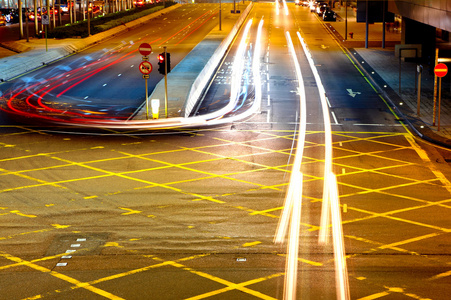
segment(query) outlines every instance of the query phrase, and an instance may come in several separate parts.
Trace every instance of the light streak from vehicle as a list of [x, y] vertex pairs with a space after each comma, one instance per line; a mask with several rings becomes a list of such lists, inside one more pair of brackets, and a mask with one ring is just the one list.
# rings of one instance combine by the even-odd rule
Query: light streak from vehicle
[[298, 170], [293, 170], [291, 179], [297, 184], [292, 185], [292, 191], [290, 205], [291, 216], [288, 240], [286, 264], [284, 290], [284, 300], [292, 300], [296, 299], [298, 264], [299, 242], [300, 223], [301, 219], [302, 195], [302, 188], [303, 178], [302, 173]]
[[276, 15], [279, 15], [280, 11], [279, 10], [279, 4], [278, 0], [275, 0], [274, 3], [275, 3], [276, 11]]
[[262, 97], [261, 84], [261, 41], [263, 21], [263, 17], [259, 23], [255, 45], [253, 61], [252, 67], [253, 71], [254, 87], [255, 94], [255, 98], [254, 102], [257, 102], [259, 105], [258, 109], [260, 109]]
[[252, 24], [252, 19], [248, 21], [246, 26], [233, 62], [233, 66], [231, 78], [231, 85], [230, 100], [229, 104], [231, 103], [235, 103], [238, 99], [242, 76], [245, 63], [244, 57], [247, 44], [248, 33]]
[[287, 15], [288, 17], [289, 11], [288, 13], [288, 8], [285, 0], [282, 0], [285, 13], [285, 15]]
[[331, 210], [332, 230], [334, 253], [334, 259], [336, 278], [336, 291], [337, 299], [342, 300], [350, 300], [350, 293], [346, 260], [345, 253], [343, 233], [340, 209], [338, 189], [336, 177], [331, 171], [327, 176], [329, 177], [327, 181], [330, 185], [329, 192], [329, 199]]
[[247, 23], [245, 28], [236, 53], [234, 58], [231, 82], [231, 90], [230, 94], [229, 101], [226, 106], [216, 111], [202, 116], [201, 118], [204, 120], [210, 120], [211, 124], [223, 123], [225, 121], [219, 121], [214, 119], [221, 119], [224, 115], [228, 113], [234, 109], [238, 101], [239, 97], [239, 93], [241, 86], [241, 80], [243, 72], [244, 61], [244, 57], [245, 51], [247, 47], [247, 39], [251, 25], [252, 25], [252, 19]]
[[330, 220], [330, 207], [329, 200], [327, 196], [329, 194], [328, 189], [330, 185], [327, 181], [327, 174], [332, 173], [332, 140], [331, 123], [325, 90], [311, 54], [304, 40], [298, 31], [297, 34], [301, 43], [317, 84], [323, 115], [325, 138], [325, 158], [324, 175], [323, 198], [320, 226], [319, 241], [320, 244], [327, 244], [328, 236], [328, 231]]
[[258, 26], [256, 39], [255, 40], [255, 45], [252, 63], [252, 71], [254, 79], [254, 85], [255, 97], [251, 107], [242, 113], [231, 116], [226, 117], [222, 119], [215, 119], [210, 121], [206, 120], [206, 125], [215, 125], [227, 122], [231, 122], [241, 120], [246, 118], [259, 111], [261, 106], [262, 95], [261, 86], [261, 57], [262, 29], [264, 21], [261, 19]]
[[299, 87], [300, 105], [299, 130], [296, 148], [297, 150], [294, 161], [289, 185], [283, 209], [276, 232], [274, 240], [275, 243], [282, 243], [289, 227], [287, 249], [286, 270], [284, 288], [284, 300], [292, 300], [296, 299], [298, 263], [299, 240], [302, 200], [302, 190], [303, 176], [300, 170], [301, 166], [305, 143], [306, 127], [306, 96], [304, 82], [299, 62], [288, 30], [285, 35], [290, 54], [292, 58], [297, 76]]
[[304, 81], [301, 70], [291, 38], [290, 34], [286, 31], [286, 36], [289, 52], [293, 60], [295, 71], [297, 75], [300, 101], [300, 105], [299, 112], [300, 110], [299, 123], [299, 130], [296, 148], [297, 149], [293, 165], [293, 172], [291, 176], [287, 194], [283, 211], [282, 212], [274, 240], [275, 243], [282, 243], [286, 234], [291, 213], [290, 210], [291, 192], [294, 188], [291, 186], [300, 184], [293, 179], [294, 170], [300, 170], [301, 166], [305, 143], [306, 129], [306, 120], [307, 116], [306, 107], [306, 97]]
[[336, 279], [336, 292], [338, 300], [350, 300], [349, 286], [343, 236], [343, 232], [340, 211], [339, 197], [336, 177], [332, 171], [332, 136], [328, 100], [326, 97], [325, 90], [320, 78], [318, 71], [315, 66], [312, 56], [302, 36], [297, 32], [298, 37], [300, 41], [314, 76], [318, 89], [320, 97], [323, 114], [325, 137], [325, 157], [323, 197], [320, 225], [319, 244], [327, 244], [329, 230], [330, 216], [332, 217], [332, 229], [334, 256]]

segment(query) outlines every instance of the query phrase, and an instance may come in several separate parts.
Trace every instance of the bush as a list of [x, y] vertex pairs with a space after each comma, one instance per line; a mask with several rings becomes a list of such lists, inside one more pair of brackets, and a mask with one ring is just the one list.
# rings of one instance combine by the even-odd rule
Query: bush
[[[164, 8], [162, 2], [157, 4], [148, 4], [143, 7], [128, 9], [130, 10], [112, 13], [97, 17], [90, 20], [90, 34], [96, 34], [124, 24], [142, 17], [151, 14]], [[84, 38], [88, 36], [87, 19], [73, 24], [68, 24], [65, 26], [56, 27], [48, 32], [48, 37], [51, 38], [60, 39], [76, 37], [80, 37]], [[165, 7], [173, 6], [176, 3], [172, 1], [165, 1]]]

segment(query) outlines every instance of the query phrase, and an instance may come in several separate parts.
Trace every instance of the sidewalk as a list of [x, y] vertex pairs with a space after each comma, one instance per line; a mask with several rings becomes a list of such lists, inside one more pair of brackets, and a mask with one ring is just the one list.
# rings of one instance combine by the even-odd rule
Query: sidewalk
[[[417, 62], [401, 61], [401, 73], [399, 59], [395, 57], [395, 44], [400, 44], [401, 35], [400, 28], [396, 29], [392, 27], [385, 34], [386, 41], [385, 48], [382, 48], [382, 23], [369, 24], [369, 31], [368, 48], [365, 48], [366, 24], [356, 22], [354, 11], [348, 7], [347, 18], [347, 39], [344, 39], [345, 33], [345, 8], [337, 8], [333, 10], [338, 14], [337, 22], [324, 22], [343, 46], [347, 48], [356, 63], [359, 67], [382, 94], [401, 120], [407, 123], [413, 131], [426, 140], [451, 149], [451, 104], [449, 100], [451, 96], [450, 76], [448, 75], [442, 78], [442, 91], [440, 115], [440, 131], [437, 125], [439, 124], [438, 117], [439, 111], [437, 98], [436, 107], [436, 120], [434, 125], [433, 119], [434, 99], [433, 93], [434, 83], [433, 66], [429, 67], [425, 62], [419, 62], [423, 67], [421, 82], [420, 115], [417, 115], [417, 91], [416, 87], [417, 67]], [[399, 91], [399, 79], [401, 74], [401, 91]], [[353, 39], [348, 35], [353, 32]]]

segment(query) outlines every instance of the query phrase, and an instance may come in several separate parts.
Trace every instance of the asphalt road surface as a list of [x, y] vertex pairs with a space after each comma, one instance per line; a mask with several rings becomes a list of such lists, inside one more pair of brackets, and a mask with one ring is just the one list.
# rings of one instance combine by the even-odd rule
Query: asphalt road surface
[[[337, 177], [349, 283], [350, 299], [449, 299], [450, 285], [450, 169], [436, 148], [422, 142], [411, 134], [363, 77], [348, 55], [333, 39], [322, 22], [306, 8], [288, 4], [288, 16], [281, 9], [278, 16], [273, 3], [257, 3], [249, 15], [255, 19], [249, 35], [255, 35], [257, 22], [263, 17], [262, 90], [261, 111], [246, 120], [212, 128], [180, 131], [154, 132], [137, 131], [117, 132], [112, 130], [68, 133], [64, 129], [25, 125], [9, 122], [3, 115], [0, 130], [0, 216], [2, 227], [0, 242], [0, 299], [283, 299], [286, 270], [287, 246], [275, 244], [273, 240], [281, 214], [296, 155], [301, 123], [306, 125], [305, 145], [300, 168], [303, 174], [302, 205], [299, 236], [297, 299], [337, 299], [333, 245], [318, 245], [325, 165], [326, 127], [316, 81], [296, 34], [298, 30], [306, 41], [328, 98], [332, 132], [332, 168]], [[229, 89], [229, 72], [231, 59], [226, 59], [213, 84], [204, 106], [223, 101]], [[299, 84], [294, 62], [299, 61], [307, 96], [306, 118], [302, 119]], [[288, 30], [296, 50], [295, 59], [290, 54], [286, 34]]]
[[89, 116], [100, 117], [105, 116], [126, 119], [145, 101], [145, 83], [141, 73], [138, 68], [143, 59], [138, 50], [139, 45], [144, 42], [151, 44], [153, 53], [147, 57], [153, 68], [148, 81], [148, 90], [149, 96], [156, 85], [164, 76], [158, 72], [158, 62], [157, 55], [164, 51], [163, 47], [167, 46], [167, 52], [171, 53], [171, 62], [172, 68], [200, 41], [217, 25], [217, 6], [212, 4], [201, 4], [199, 5], [185, 5], [181, 8], [151, 20], [148, 24], [131, 30], [127, 33], [111, 38], [107, 42], [91, 47], [87, 50], [8, 82], [1, 87], [3, 95], [13, 95], [15, 100], [13, 105], [21, 106], [25, 102], [28, 109], [34, 111], [36, 107], [48, 106], [47, 111], [58, 110]]

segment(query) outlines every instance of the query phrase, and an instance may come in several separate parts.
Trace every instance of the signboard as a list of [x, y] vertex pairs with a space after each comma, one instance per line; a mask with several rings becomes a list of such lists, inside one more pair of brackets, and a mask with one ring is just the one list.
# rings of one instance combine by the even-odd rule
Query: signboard
[[442, 63], [440, 63], [436, 65], [434, 69], [434, 72], [437, 77], [443, 77], [447, 75], [448, 69], [446, 65]]
[[378, 0], [357, 0], [357, 9], [356, 22], [366, 22], [366, 9], [368, 4], [368, 23], [383, 22], [384, 11], [385, 9], [385, 22], [394, 22], [394, 14], [387, 11], [388, 4], [387, 2], [383, 3], [385, 0], [382, 1]]
[[41, 17], [41, 23], [44, 25], [48, 25], [50, 24], [49, 20], [49, 16], [45, 14], [44, 13]]
[[145, 75], [146, 75], [150, 74], [152, 70], [152, 66], [150, 62], [146, 61], [144, 61], [140, 63], [139, 68], [140, 72]]
[[142, 43], [139, 47], [139, 51], [141, 55], [146, 56], [147, 56], [152, 53], [152, 48], [150, 44], [146, 43]]

